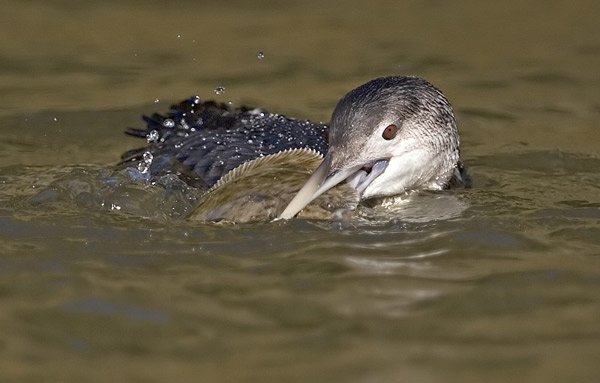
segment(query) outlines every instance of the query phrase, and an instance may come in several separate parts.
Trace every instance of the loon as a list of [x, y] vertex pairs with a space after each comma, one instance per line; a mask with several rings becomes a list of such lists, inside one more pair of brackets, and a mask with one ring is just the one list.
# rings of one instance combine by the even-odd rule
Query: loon
[[[441, 91], [422, 78], [410, 76], [393, 76], [371, 80], [346, 94], [335, 108], [329, 125], [291, 118], [245, 107], [233, 109], [226, 105], [193, 97], [173, 106], [166, 116], [155, 114], [144, 118], [146, 129], [126, 129], [127, 134], [148, 139], [149, 146], [123, 153], [121, 164], [147, 164], [151, 176], [175, 172], [190, 178], [204, 193], [195, 217], [207, 221], [219, 220], [244, 221], [255, 219], [257, 211], [264, 211], [264, 192], [272, 201], [268, 205], [267, 218], [289, 219], [309, 211], [313, 204], [339, 188], [340, 196], [327, 198], [319, 204], [327, 210], [355, 207], [357, 203], [396, 195], [415, 190], [439, 190], [455, 187], [470, 187], [470, 177], [460, 157], [460, 140], [452, 107]], [[242, 186], [226, 195], [234, 195], [233, 200], [222, 201], [222, 194], [242, 179], [253, 181], [251, 191]], [[240, 209], [254, 211], [241, 219]], [[278, 181], [269, 183], [274, 178]]]

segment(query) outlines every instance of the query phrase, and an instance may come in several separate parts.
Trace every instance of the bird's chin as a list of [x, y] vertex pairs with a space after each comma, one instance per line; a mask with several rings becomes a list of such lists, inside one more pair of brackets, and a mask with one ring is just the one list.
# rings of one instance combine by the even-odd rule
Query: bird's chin
[[372, 164], [364, 166], [357, 170], [353, 172], [350, 176], [346, 178], [346, 182], [352, 187], [356, 190], [360, 197], [363, 198], [363, 195], [368, 188], [375, 180], [378, 177], [386, 170], [389, 160], [385, 159], [381, 159], [376, 161]]
[[369, 199], [395, 196], [411, 190], [440, 190], [447, 181], [449, 177], [449, 173], [444, 171], [440, 168], [428, 164], [434, 164], [436, 161], [435, 157], [427, 151], [410, 151], [412, 152], [399, 156], [391, 157], [388, 162], [385, 171], [378, 176], [373, 178], [371, 182], [361, 191], [360, 196], [361, 201]]

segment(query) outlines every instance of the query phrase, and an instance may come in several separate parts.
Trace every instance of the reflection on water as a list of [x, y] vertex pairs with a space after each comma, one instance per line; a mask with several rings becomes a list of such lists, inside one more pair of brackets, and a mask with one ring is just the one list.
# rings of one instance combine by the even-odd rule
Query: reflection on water
[[[599, 274], [594, 262], [598, 252], [600, 204], [593, 202], [599, 180], [597, 159], [557, 152], [551, 156], [555, 166], [544, 167], [548, 153], [518, 153], [472, 158], [473, 175], [486, 186], [458, 192], [413, 194], [409, 210], [415, 217], [345, 222], [296, 221], [236, 226], [201, 225], [166, 217], [169, 208], [157, 203], [151, 221], [136, 214], [129, 204], [150, 202], [143, 215], [161, 198], [145, 199], [129, 189], [119, 197], [132, 199], [117, 211], [99, 208], [100, 188], [91, 191], [89, 199], [38, 200], [62, 183], [72, 182], [86, 190], [84, 177], [115, 175], [102, 168], [72, 168], [56, 179], [66, 168], [2, 168], [4, 187], [1, 273], [5, 276], [4, 307], [18, 323], [13, 325], [25, 338], [8, 338], [8, 345], [24, 351], [23, 357], [41, 359], [45, 368], [59, 374], [55, 361], [76, 357], [83, 365], [116, 357], [137, 360], [135, 366], [173, 364], [183, 371], [228, 379], [278, 379], [293, 374], [303, 378], [338, 377], [349, 380], [357, 372], [346, 367], [363, 364], [362, 376], [395, 377], [413, 374], [417, 378], [434, 366], [433, 380], [448, 370], [461, 379], [466, 368], [477, 377], [492, 371], [501, 379], [515, 370], [543, 374], [550, 360], [560, 359], [569, 376], [587, 376], [587, 355], [592, 355], [597, 332]], [[245, 373], [223, 373], [218, 367], [235, 366]], [[41, 173], [36, 189], [45, 184], [45, 192], [26, 188]], [[314, 369], [315, 356], [327, 357], [328, 363]], [[440, 216], [421, 221], [420, 214], [438, 211]], [[510, 166], [511, 161], [527, 163], [521, 170]], [[561, 182], [541, 184], [545, 179], [555, 179], [560, 174]], [[278, 368], [259, 369], [276, 361]], [[566, 351], [577, 343], [579, 351]], [[203, 366], [189, 364], [201, 359]], [[131, 376], [151, 377], [140, 372]], [[111, 377], [99, 373], [99, 380]]]
[[117, 317], [122, 316], [132, 321], [145, 321], [161, 323], [168, 323], [168, 316], [160, 312], [146, 310], [135, 307], [124, 306], [116, 305], [112, 302], [101, 299], [82, 299], [84, 300], [69, 301], [63, 305], [63, 311], [87, 314], [110, 317]]
[[[6, 43], [0, 61], [3, 94], [0, 157], [0, 323], [5, 331], [0, 344], [0, 378], [7, 381], [369, 381], [466, 382], [522, 380], [596, 382], [600, 308], [600, 161], [598, 155], [600, 104], [598, 97], [600, 54], [596, 2], [580, 0], [573, 2], [505, 2], [499, 5], [476, 2], [350, 3], [344, 6], [309, 1], [285, 4], [232, 2], [212, 5], [185, 2], [176, 7], [128, 1], [91, 4], [67, 1], [55, 6], [40, 2], [9, 2], [11, 13], [0, 25]], [[417, 74], [430, 80], [445, 92], [457, 110], [463, 155], [473, 175], [474, 189], [409, 195], [394, 213], [367, 208], [351, 221], [296, 221], [240, 225], [209, 225], [183, 220], [197, 193], [177, 177], [166, 177], [153, 184], [144, 178], [142, 169], [115, 168], [120, 154], [141, 144], [121, 134], [126, 127], [141, 127], [139, 115], [165, 111], [166, 105], [195, 94], [238, 105], [248, 103], [299, 118], [326, 120], [339, 97], [370, 78], [393, 74]], [[213, 93], [219, 85], [227, 89], [222, 95]]]

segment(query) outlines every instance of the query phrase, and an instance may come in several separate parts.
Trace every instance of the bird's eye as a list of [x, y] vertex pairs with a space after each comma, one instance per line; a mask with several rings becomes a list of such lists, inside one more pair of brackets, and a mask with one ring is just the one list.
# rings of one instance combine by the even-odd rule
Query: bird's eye
[[390, 140], [394, 138], [395, 138], [396, 135], [398, 130], [397, 126], [393, 124], [392, 124], [388, 126], [387, 126], [384, 131], [383, 130], [382, 137], [386, 140]]

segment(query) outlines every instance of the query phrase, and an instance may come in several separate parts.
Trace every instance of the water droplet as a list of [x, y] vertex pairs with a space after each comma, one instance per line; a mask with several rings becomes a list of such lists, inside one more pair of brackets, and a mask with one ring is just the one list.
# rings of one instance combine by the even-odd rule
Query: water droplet
[[143, 153], [142, 160], [138, 165], [138, 171], [142, 173], [144, 175], [149, 175], [149, 169], [151, 164], [153, 160], [153, 156], [151, 152], [147, 151]]
[[169, 128], [173, 128], [175, 125], [175, 123], [173, 119], [165, 119], [162, 124], [164, 127]]
[[224, 93], [225, 91], [225, 87], [221, 86], [217, 86], [214, 90], [215, 94], [219, 95]]
[[177, 34], [177, 37], [178, 39], [182, 37], [182, 35], [181, 34]]
[[259, 51], [257, 55], [258, 60], [262, 60], [264, 57], [264, 53], [260, 51]]
[[153, 154], [149, 151], [145, 151], [143, 155], [143, 160], [145, 164], [149, 165], [152, 163], [153, 159]]
[[57, 122], [58, 120], [56, 116], [55, 118], [54, 116], [53, 121]]
[[[152, 130], [151, 132], [147, 134], [147, 142], [150, 143], [157, 142], [159, 138], [159, 132], [156, 130]], [[148, 151], [147, 153], [149, 153]]]
[[154, 101], [154, 103], [159, 103], [160, 101], [157, 97]]
[[233, 106], [233, 103], [230, 99], [229, 101], [228, 99], [227, 104], [231, 106], [232, 104]]

